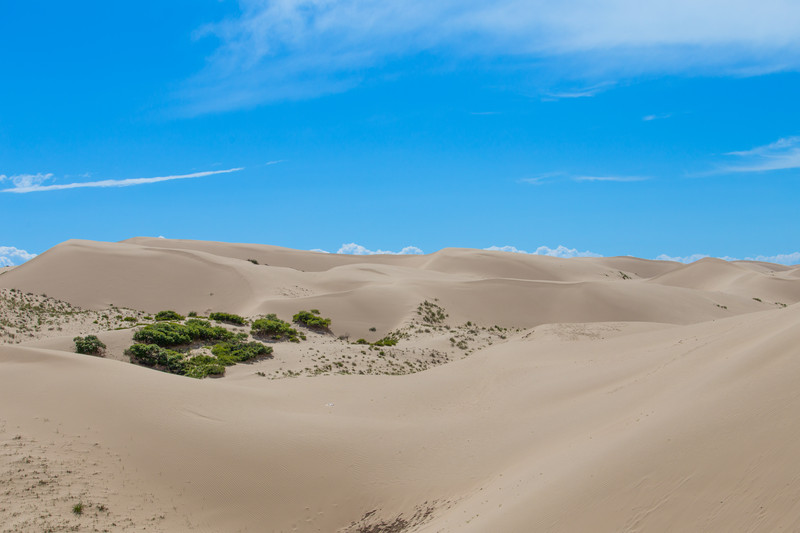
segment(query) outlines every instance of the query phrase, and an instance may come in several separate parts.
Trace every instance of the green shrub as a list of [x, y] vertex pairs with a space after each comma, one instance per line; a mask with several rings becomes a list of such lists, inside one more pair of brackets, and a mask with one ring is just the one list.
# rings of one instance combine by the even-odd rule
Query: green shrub
[[274, 313], [266, 316], [268, 317], [255, 320], [252, 325], [251, 334], [255, 337], [266, 337], [275, 340], [287, 339], [293, 342], [299, 342], [300, 334], [296, 329], [292, 328], [290, 324], [280, 319]]
[[307, 311], [300, 311], [293, 316], [293, 322], [298, 323], [313, 329], [328, 329], [331, 323], [331, 319], [318, 316], [320, 312], [316, 309], [311, 312]]
[[391, 337], [385, 337], [381, 339], [373, 343], [372, 342], [373, 346], [395, 346], [398, 342], [399, 341], [395, 338]]
[[209, 318], [219, 322], [223, 322], [235, 325], [243, 325], [247, 324], [247, 320], [239, 315], [223, 312], [210, 313]]
[[171, 322], [162, 322], [149, 325], [134, 333], [133, 340], [146, 344], [153, 344], [164, 347], [169, 347], [189, 344], [193, 341], [207, 341], [228, 340], [234, 338], [235, 334], [219, 326], [212, 326], [210, 322], [198, 319], [189, 319], [183, 325]]
[[198, 315], [196, 311], [191, 311], [186, 315], [189, 317], [197, 317]]
[[192, 339], [196, 341], [207, 341], [228, 340], [235, 337], [234, 333], [220, 326], [212, 326], [209, 321], [198, 319], [190, 319], [185, 322], [185, 327]]
[[186, 327], [179, 324], [168, 322], [148, 325], [133, 334], [133, 340], [145, 344], [153, 344], [164, 347], [181, 345], [190, 343], [192, 339]]
[[137, 319], [134, 317], [125, 317], [121, 320], [128, 322], [137, 322]]
[[176, 312], [171, 310], [159, 311], [155, 316], [155, 321], [177, 321], [182, 320], [185, 318]]
[[76, 336], [73, 340], [75, 344], [76, 353], [92, 355], [99, 355], [107, 346], [94, 335], [89, 335], [85, 337]]
[[183, 375], [194, 378], [201, 379], [211, 375], [224, 375], [225, 371], [225, 366], [219, 362], [217, 358], [205, 355], [199, 355], [187, 360]]
[[361, 345], [365, 345], [369, 344], [367, 340], [366, 342], [366, 339], [360, 338], [353, 343], [355, 344]]
[[222, 365], [230, 366], [236, 363], [247, 361], [262, 357], [270, 356], [274, 349], [258, 342], [251, 342], [247, 343], [237, 342], [225, 342], [214, 345], [211, 349], [212, 353]]

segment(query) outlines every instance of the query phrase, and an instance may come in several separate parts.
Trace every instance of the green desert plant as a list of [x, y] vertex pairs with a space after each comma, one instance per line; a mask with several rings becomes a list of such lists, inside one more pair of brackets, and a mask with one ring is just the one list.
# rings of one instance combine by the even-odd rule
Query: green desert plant
[[297, 330], [292, 328], [290, 324], [280, 319], [275, 314], [269, 314], [264, 318], [258, 319], [253, 322], [251, 329], [251, 334], [255, 337], [265, 337], [274, 340], [281, 340], [285, 339], [298, 343], [301, 336]]
[[374, 346], [395, 346], [398, 342], [397, 338], [389, 337], [387, 336], [371, 344]]
[[227, 342], [219, 343], [212, 347], [211, 351], [220, 363], [226, 366], [230, 366], [239, 362], [244, 362], [263, 357], [272, 356], [273, 348], [258, 342], [250, 342], [246, 343], [234, 341], [235, 342]]
[[215, 321], [227, 323], [235, 325], [243, 325], [247, 324], [247, 320], [245, 318], [238, 315], [224, 312], [214, 312], [209, 315], [210, 319]]
[[208, 321], [197, 319], [188, 319], [183, 325], [172, 322], [161, 322], [148, 325], [133, 334], [133, 340], [145, 344], [153, 344], [164, 347], [169, 347], [189, 344], [193, 341], [209, 341], [228, 340], [234, 338], [235, 334], [220, 326], [212, 326]]
[[179, 321], [184, 319], [184, 317], [176, 312], [171, 310], [166, 310], [158, 312], [155, 316], [155, 321]]
[[73, 340], [75, 344], [76, 353], [92, 355], [99, 355], [107, 346], [94, 335], [89, 335], [85, 337], [76, 336]]
[[293, 322], [303, 325], [309, 328], [326, 330], [329, 329], [332, 319], [319, 316], [319, 311], [315, 309], [309, 311], [300, 311], [293, 316]]

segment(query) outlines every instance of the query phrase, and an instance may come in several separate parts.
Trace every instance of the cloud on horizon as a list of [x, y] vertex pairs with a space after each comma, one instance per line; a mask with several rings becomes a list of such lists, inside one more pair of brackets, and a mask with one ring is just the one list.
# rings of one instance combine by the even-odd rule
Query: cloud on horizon
[[701, 3], [694, 0], [609, 0], [605, 2], [570, 0], [555, 2], [544, 0], [366, 0], [239, 0], [240, 15], [199, 29], [196, 37], [215, 36], [221, 42], [202, 72], [189, 81], [181, 99], [194, 100], [192, 112], [201, 113], [246, 107], [269, 101], [306, 98], [347, 90], [369, 78], [372, 70], [421, 53], [449, 62], [496, 63], [498, 59], [520, 70], [530, 70], [551, 86], [542, 88], [541, 94], [564, 98], [593, 96], [595, 88], [651, 74], [758, 75], [800, 68], [800, 4], [786, 0], [707, 0]]
[[[338, 254], [355, 255], [420, 255], [425, 253], [420, 248], [413, 246], [407, 246], [396, 252], [377, 249], [379, 250], [371, 250], [361, 245], [354, 243], [341, 244], [342, 245], [336, 253]], [[321, 249], [313, 249], [309, 251], [324, 253], [331, 253]]]
[[0, 246], [0, 267], [5, 267], [18, 265], [36, 257], [37, 255], [15, 247], [5, 246]]
[[546, 246], [541, 246], [531, 253], [517, 248], [513, 246], [491, 246], [483, 249], [489, 251], [498, 251], [524, 254], [535, 255], [540, 255], [563, 258], [586, 257], [602, 257], [602, 255], [589, 251], [585, 251], [581, 252], [576, 249], [571, 249], [559, 244], [556, 248], [550, 248]]
[[11, 176], [0, 175], [0, 181], [11, 181], [15, 187], [0, 190], [5, 193], [25, 193], [82, 188], [95, 188], [124, 187], [169, 181], [173, 180], [197, 178], [240, 171], [243, 167], [223, 170], [198, 172], [189, 174], [146, 178], [112, 179], [89, 182], [79, 182], [60, 184], [42, 185], [51, 179], [54, 174], [27, 174]]
[[[800, 264], [800, 251], [786, 254], [778, 254], [771, 256], [759, 255], [751, 257], [746, 257], [742, 259], [728, 256], [716, 257], [722, 259], [728, 261], [740, 261], [738, 260], [765, 262], [791, 266]], [[656, 257], [656, 260], [673, 261], [688, 264], [710, 256], [706, 254], [694, 254], [687, 256], [671, 256], [662, 254]]]

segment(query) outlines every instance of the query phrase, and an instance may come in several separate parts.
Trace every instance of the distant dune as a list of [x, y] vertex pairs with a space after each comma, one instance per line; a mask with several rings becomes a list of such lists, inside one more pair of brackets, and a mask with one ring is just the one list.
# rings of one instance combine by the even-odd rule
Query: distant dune
[[[0, 288], [42, 294], [97, 313], [112, 305], [150, 313], [162, 310], [286, 315], [315, 307], [333, 319], [332, 335], [312, 335], [300, 345], [275, 344], [275, 360], [232, 367], [224, 378], [198, 380], [167, 374], [119, 361], [70, 353], [72, 331], [0, 349], [0, 518], [4, 531], [58, 530], [165, 531], [479, 532], [800, 531], [800, 417], [800, 268], [705, 259], [689, 265], [627, 257], [568, 259], [452, 248], [421, 256], [350, 256], [299, 251], [270, 246], [137, 238], [117, 243], [70, 240], [1, 275]], [[342, 334], [374, 340], [392, 329], [409, 328], [397, 346], [407, 355], [433, 350], [460, 353], [446, 337], [471, 334], [465, 323], [482, 324], [464, 355], [407, 375], [333, 375], [266, 380], [255, 371], [307, 360], [316, 351], [379, 354], [335, 339]], [[434, 302], [447, 312], [446, 331], [427, 333], [411, 325], [422, 301]], [[129, 329], [100, 334], [119, 351], [131, 340]]]

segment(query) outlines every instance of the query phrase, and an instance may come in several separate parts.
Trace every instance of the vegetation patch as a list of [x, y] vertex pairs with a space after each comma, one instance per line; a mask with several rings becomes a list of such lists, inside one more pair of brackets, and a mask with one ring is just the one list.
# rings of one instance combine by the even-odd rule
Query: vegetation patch
[[227, 342], [219, 343], [212, 347], [211, 352], [217, 359], [221, 363], [226, 366], [230, 366], [234, 364], [269, 356], [273, 353], [273, 348], [258, 342], [243, 342], [235, 341], [233, 342]]
[[423, 323], [429, 325], [436, 325], [443, 324], [445, 320], [448, 316], [445, 312], [444, 308], [437, 304], [426, 300], [417, 307], [417, 314], [420, 316]]
[[293, 322], [300, 324], [311, 329], [328, 330], [331, 324], [331, 318], [324, 318], [320, 316], [320, 311], [316, 309], [312, 309], [311, 311], [302, 310], [293, 316]]
[[238, 325], [242, 326], [247, 324], [247, 320], [245, 318], [238, 315], [224, 312], [214, 312], [209, 315], [210, 319], [215, 321], [222, 322], [234, 325]]
[[155, 321], [182, 321], [185, 317], [172, 310], [165, 310], [158, 312], [155, 316]]
[[88, 335], [85, 337], [79, 337], [81, 336], [74, 337], [75, 349], [76, 353], [91, 355], [99, 355], [106, 349], [106, 345], [95, 335]]
[[163, 322], [147, 325], [133, 335], [133, 340], [146, 344], [152, 344], [164, 347], [186, 345], [194, 341], [222, 341], [234, 338], [235, 334], [220, 326], [212, 326], [210, 322], [199, 319], [189, 319], [183, 324], [171, 322]]
[[255, 337], [266, 338], [277, 341], [286, 339], [292, 342], [299, 342], [301, 338], [306, 338], [290, 325], [290, 324], [280, 319], [274, 314], [269, 314], [264, 318], [258, 319], [253, 322], [251, 329], [251, 334]]

